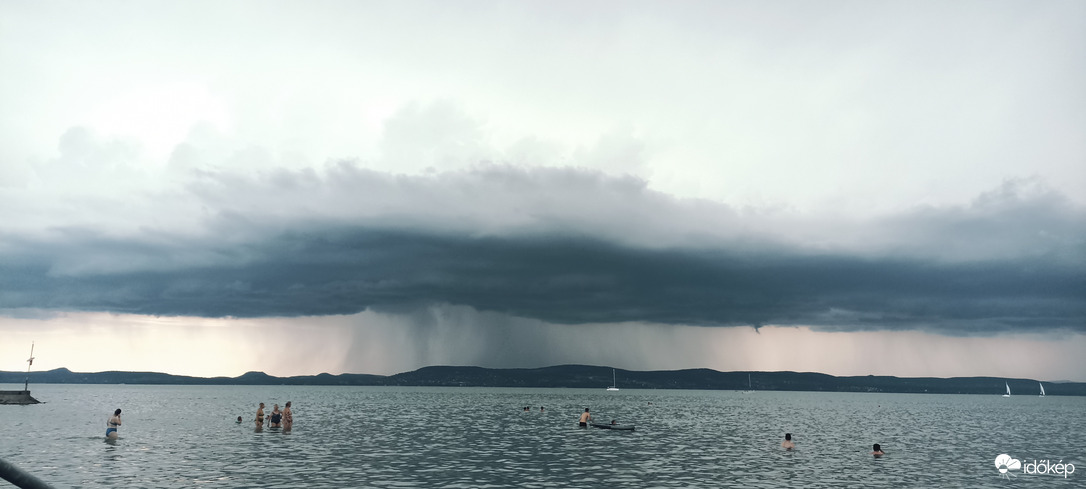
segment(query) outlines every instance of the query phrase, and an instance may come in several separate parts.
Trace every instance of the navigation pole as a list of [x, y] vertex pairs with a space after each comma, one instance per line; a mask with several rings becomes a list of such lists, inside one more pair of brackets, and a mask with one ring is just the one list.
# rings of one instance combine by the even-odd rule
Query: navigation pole
[[28, 382], [30, 370], [32, 363], [34, 359], [33, 354], [34, 344], [32, 341], [32, 346], [30, 356], [28, 360], [28, 367], [27, 374], [24, 381], [24, 391], [28, 391]]

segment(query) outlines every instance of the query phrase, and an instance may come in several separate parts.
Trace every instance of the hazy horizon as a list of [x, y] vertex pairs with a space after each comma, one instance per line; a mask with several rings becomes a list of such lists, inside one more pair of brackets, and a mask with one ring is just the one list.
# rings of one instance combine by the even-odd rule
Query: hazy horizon
[[[676, 372], [694, 370], [712, 370], [719, 373], [730, 373], [819, 374], [827, 375], [837, 378], [868, 377], [872, 375], [834, 375], [823, 372], [782, 370], [719, 370], [702, 367], [696, 367], [677, 369], [664, 369], [642, 370], [624, 369], [607, 365], [573, 364], [558, 364], [538, 367], [522, 367], [502, 368], [480, 367], [476, 365], [427, 365], [415, 369], [389, 374], [378, 374], [366, 372], [345, 372], [334, 374], [328, 372], [288, 375], [274, 375], [261, 371], [248, 371], [238, 375], [228, 376], [224, 375], [208, 376], [186, 375], [160, 371], [126, 370], [112, 370], [91, 372], [87, 371], [77, 371], [62, 367], [41, 371], [32, 369], [30, 373], [43, 373], [58, 370], [65, 370], [74, 374], [128, 373], [135, 374], [144, 374], [148, 373], [200, 379], [213, 379], [217, 378], [234, 379], [250, 374], [262, 374], [274, 378], [315, 377], [321, 375], [368, 375], [380, 377], [390, 377], [429, 368], [480, 368], [488, 370], [537, 370], [561, 367], [581, 367], [611, 369], [622, 372], [648, 373], [661, 372]], [[945, 380], [963, 378], [987, 378], [1011, 381], [1037, 381], [1045, 383], [1086, 383], [1086, 382], [1066, 379], [1039, 379], [1022, 377], [970, 376], [932, 377], [880, 375], [875, 377], [889, 377], [905, 379], [913, 379], [928, 378]], [[26, 374], [26, 371], [0, 371], [7, 374]], [[16, 385], [20, 382], [8, 382], [3, 384]], [[46, 384], [49, 382], [38, 382]]]
[[[45, 370], [31, 369], [29, 373], [41, 373], [64, 369], [74, 374], [95, 374], [112, 372], [125, 373], [146, 373], [163, 374], [172, 376], [208, 379], [217, 378], [238, 378], [248, 374], [261, 374], [276, 378], [311, 377], [322, 375], [367, 375], [388, 377], [434, 367], [467, 368], [479, 368], [491, 370], [537, 370], [561, 367], [582, 367], [612, 369], [622, 372], [672, 372], [692, 370], [711, 370], [721, 373], [771, 373], [822, 374], [837, 377], [862, 377], [873, 376], [872, 374], [840, 375], [824, 372], [800, 370], [719, 370], [706, 367], [696, 367], [661, 369], [647, 369], [643, 370], [614, 367], [610, 365], [582, 364], [565, 363], [533, 367], [482, 367], [478, 365], [433, 364], [402, 371], [385, 374], [358, 371], [333, 373], [329, 372], [320, 372], [284, 375], [276, 375], [258, 370], [251, 370], [235, 375], [214, 375], [208, 376], [180, 374], [164, 371], [140, 370], [117, 370], [87, 371], [75, 370], [61, 366]], [[1052, 379], [980, 375], [958, 376], [929, 376], [873, 375], [877, 377], [918, 378], [953, 379], [958, 378], [984, 378], [1048, 382], [1053, 383], [1086, 383], [1085, 381], [1066, 379]], [[28, 374], [25, 370], [10, 371], [1, 369], [0, 372], [11, 374]]]

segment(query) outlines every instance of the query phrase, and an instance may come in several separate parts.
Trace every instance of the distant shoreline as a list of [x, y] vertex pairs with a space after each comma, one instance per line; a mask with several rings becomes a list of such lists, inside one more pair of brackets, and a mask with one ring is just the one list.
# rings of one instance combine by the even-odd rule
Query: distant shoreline
[[[39, 372], [16, 372], [0, 371], [0, 383], [21, 384], [29, 377], [30, 384], [78, 384], [204, 385], [308, 385], [331, 386], [415, 386], [522, 387], [604, 388], [612, 384], [612, 367], [578, 365], [563, 365], [531, 369], [497, 369], [456, 366], [433, 366], [393, 375], [351, 374], [277, 377], [253, 371], [236, 377], [192, 377], [153, 372], [130, 372], [116, 371], [80, 373], [63, 368]], [[1040, 381], [1032, 379], [1013, 379], [993, 377], [915, 378], [884, 376], [842, 376], [805, 372], [768, 372], [746, 371], [722, 372], [709, 369], [695, 369], [660, 371], [636, 371], [616, 369], [618, 387], [628, 389], [728, 390], [783, 391], [981, 394], [1002, 395], [1007, 384], [1015, 395], [1037, 397]], [[1046, 396], [1086, 396], [1086, 382], [1044, 382]]]

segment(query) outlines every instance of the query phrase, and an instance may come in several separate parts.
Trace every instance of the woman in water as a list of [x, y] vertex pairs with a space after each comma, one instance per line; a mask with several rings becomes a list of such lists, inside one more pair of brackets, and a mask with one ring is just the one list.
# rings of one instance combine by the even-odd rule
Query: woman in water
[[291, 430], [293, 421], [292, 417], [291, 406], [291, 401], [286, 402], [282, 420], [283, 427], [283, 431], [287, 431]]
[[881, 448], [880, 444], [876, 443], [874, 444], [873, 445], [873, 451], [870, 453], [875, 457], [880, 457], [885, 454], [884, 453], [881, 449]]
[[264, 403], [260, 402], [256, 415], [255, 423], [257, 428], [262, 428], [264, 423]]
[[278, 404], [273, 404], [273, 410], [270, 416], [270, 427], [275, 428], [280, 427], [282, 417], [282, 413], [280, 412]]
[[117, 439], [119, 435], [117, 428], [121, 425], [121, 409], [116, 409], [113, 416], [108, 419], [107, 424], [106, 437], [109, 439]]

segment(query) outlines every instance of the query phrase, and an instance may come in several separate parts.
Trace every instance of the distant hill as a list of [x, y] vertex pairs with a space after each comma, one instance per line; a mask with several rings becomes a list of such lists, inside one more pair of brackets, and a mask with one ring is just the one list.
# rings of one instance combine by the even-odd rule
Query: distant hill
[[[602, 388], [611, 385], [613, 370], [609, 367], [578, 365], [562, 365], [532, 369], [496, 369], [460, 366], [433, 366], [389, 376], [361, 374], [353, 374], [276, 377], [260, 372], [249, 372], [237, 377], [191, 377], [152, 372], [130, 372], [112, 371], [92, 373], [77, 373], [63, 368], [41, 372], [29, 372], [30, 384], [154, 384], [177, 385], [314, 385], [337, 386], [450, 386]], [[616, 369], [619, 387], [623, 389], [675, 389], [744, 390], [748, 388], [748, 374], [754, 390], [790, 391], [924, 393], [1003, 394], [1005, 381], [1018, 395], [1038, 395], [1038, 380], [983, 377], [931, 378], [903, 378], [888, 376], [864, 376], [840, 377], [819, 373], [797, 372], [722, 372], [709, 369], [694, 369], [663, 371], [635, 371]], [[1086, 396], [1086, 382], [1045, 382], [1046, 394], [1053, 396], [1067, 395]], [[21, 384], [27, 376], [26, 372], [0, 372], [0, 383]]]

